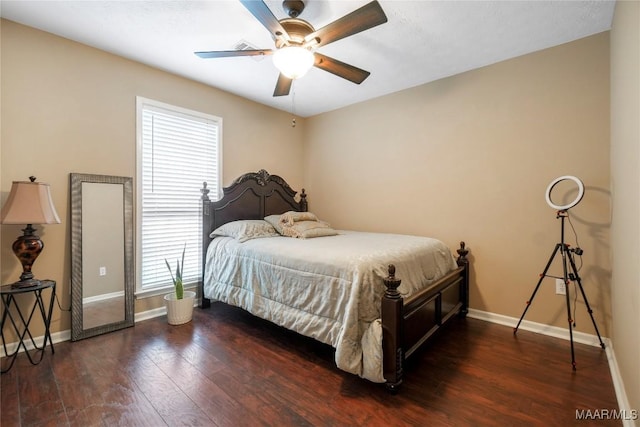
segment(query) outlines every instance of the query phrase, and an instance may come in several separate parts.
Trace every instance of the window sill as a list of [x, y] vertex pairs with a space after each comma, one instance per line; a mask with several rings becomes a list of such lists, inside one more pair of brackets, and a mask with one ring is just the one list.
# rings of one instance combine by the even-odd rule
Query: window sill
[[[166, 287], [161, 287], [145, 290], [137, 290], [135, 294], [135, 299], [142, 299], [149, 298], [174, 292], [174, 286], [164, 286]], [[190, 284], [184, 286], [184, 290], [192, 290], [197, 291], [197, 284]]]

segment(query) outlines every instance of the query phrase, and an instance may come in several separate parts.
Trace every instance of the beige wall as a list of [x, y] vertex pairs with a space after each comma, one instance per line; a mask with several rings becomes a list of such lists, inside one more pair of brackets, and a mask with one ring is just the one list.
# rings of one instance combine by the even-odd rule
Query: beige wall
[[[37, 227], [46, 247], [34, 266], [36, 277], [55, 279], [58, 283], [58, 293], [63, 309], [70, 305], [70, 250], [69, 173], [74, 172], [135, 177], [136, 157], [135, 120], [137, 95], [222, 117], [224, 122], [223, 161], [224, 184], [229, 184], [238, 174], [262, 168], [285, 177], [295, 189], [303, 185], [302, 142], [305, 120], [299, 120], [295, 129], [290, 126], [290, 115], [192, 81], [42, 32], [3, 20], [1, 31], [1, 57], [2, 65], [1, 86], [1, 158], [0, 162], [1, 202], [5, 201], [13, 180], [25, 180], [30, 174], [50, 184], [55, 204], [63, 224]], [[2, 267], [0, 277], [3, 283], [17, 280], [21, 267], [11, 250], [12, 241], [21, 234], [19, 226], [2, 226], [0, 246]], [[60, 312], [56, 305], [53, 317], [52, 332], [64, 331], [70, 328], [69, 314]], [[136, 312], [160, 305], [160, 297], [153, 300], [136, 300]]]
[[[68, 173], [73, 172], [135, 176], [135, 95], [139, 95], [220, 116], [224, 119], [224, 183], [244, 172], [264, 168], [285, 177], [294, 188], [307, 187], [311, 209], [340, 228], [422, 234], [438, 237], [454, 248], [459, 240], [467, 240], [473, 259], [472, 308], [518, 318], [559, 236], [559, 222], [544, 201], [545, 186], [557, 176], [571, 174], [582, 178], [587, 188], [585, 199], [570, 212], [584, 252], [583, 283], [603, 336], [613, 337], [624, 377], [637, 376], [638, 354], [637, 316], [630, 313], [625, 295], [637, 292], [637, 262], [633, 260], [612, 293], [610, 255], [610, 191], [630, 191], [617, 185], [617, 173], [609, 167], [609, 36], [602, 34], [308, 119], [291, 128], [289, 115], [188, 80], [10, 22], [2, 21], [0, 188], [4, 203], [12, 181], [32, 174], [51, 184], [54, 199], [63, 224], [40, 227], [46, 246], [33, 271], [58, 281], [62, 307], [69, 307], [70, 258]], [[566, 328], [564, 298], [554, 295], [552, 283], [545, 282], [525, 319]], [[1, 226], [1, 282], [14, 280], [21, 270], [9, 247], [21, 227]], [[613, 124], [613, 166], [626, 159], [627, 136], [632, 125]], [[580, 297], [576, 313], [578, 331], [594, 333]], [[69, 316], [55, 309], [53, 332], [69, 329]], [[616, 48], [625, 52], [631, 42], [613, 40], [613, 71], [624, 69], [622, 58], [616, 70]], [[627, 383], [633, 407], [639, 407], [637, 379]], [[613, 107], [638, 115], [628, 99], [614, 102]], [[157, 300], [136, 301], [137, 312], [158, 306]], [[634, 219], [627, 219], [617, 228], [619, 241]], [[614, 230], [613, 253], [628, 251], [626, 243], [616, 243]], [[627, 172], [637, 183], [638, 157]], [[621, 31], [621, 40], [638, 34], [628, 29]], [[631, 339], [628, 346], [617, 341]]]
[[[464, 239], [472, 252], [471, 308], [518, 318], [556, 244], [560, 239], [560, 222], [544, 199], [546, 187], [555, 178], [566, 174], [581, 177], [587, 190], [583, 201], [570, 211], [584, 253], [583, 284], [603, 336], [612, 336], [609, 243], [609, 203], [609, 35], [608, 32], [307, 119], [305, 158], [305, 181], [311, 210], [339, 228], [418, 234], [438, 237], [453, 248]], [[541, 287], [525, 319], [567, 328], [565, 297], [555, 295], [555, 284], [550, 280]], [[580, 296], [576, 312], [577, 331], [594, 334], [593, 326]], [[567, 243], [575, 243], [567, 223]]]
[[614, 201], [612, 208], [611, 253], [613, 270], [612, 283], [613, 340], [616, 357], [625, 385], [630, 408], [640, 409], [640, 328], [640, 268], [638, 258], [640, 247], [640, 2], [619, 1], [616, 5], [613, 27], [611, 34], [611, 185]]

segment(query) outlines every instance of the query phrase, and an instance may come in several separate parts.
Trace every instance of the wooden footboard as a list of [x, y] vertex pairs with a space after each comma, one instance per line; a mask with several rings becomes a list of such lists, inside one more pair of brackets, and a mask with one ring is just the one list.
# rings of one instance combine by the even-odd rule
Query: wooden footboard
[[404, 361], [421, 346], [452, 317], [457, 314], [465, 316], [468, 311], [469, 270], [468, 251], [465, 247], [465, 243], [461, 242], [458, 250], [457, 269], [449, 273], [426, 289], [405, 299], [397, 290], [402, 280], [395, 277], [395, 265], [390, 265], [388, 271], [388, 277], [384, 279], [386, 290], [381, 303], [381, 316], [383, 332], [383, 372], [387, 388], [394, 393], [402, 383]]

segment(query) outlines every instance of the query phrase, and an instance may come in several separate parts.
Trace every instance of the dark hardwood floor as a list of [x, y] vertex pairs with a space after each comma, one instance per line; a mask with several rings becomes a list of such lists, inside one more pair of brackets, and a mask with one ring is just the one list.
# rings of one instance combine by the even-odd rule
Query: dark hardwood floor
[[119, 297], [111, 298], [89, 303], [83, 303], [83, 329], [89, 329], [107, 324], [119, 322], [125, 320], [125, 300], [123, 295]]
[[254, 318], [239, 310], [214, 303], [210, 310], [195, 309], [193, 322], [179, 326], [168, 326], [165, 317], [139, 322], [135, 327], [81, 341], [56, 343], [54, 356], [48, 352], [40, 365], [31, 366], [22, 354], [12, 369], [1, 377], [0, 423], [3, 427], [56, 425], [91, 426], [308, 426], [519, 426], [622, 425], [618, 420], [576, 420], [576, 410], [612, 410], [618, 408], [605, 352], [599, 348], [576, 344], [577, 372], [571, 370], [569, 342], [521, 330], [515, 338], [511, 328], [472, 319], [457, 319], [428, 346], [409, 362], [404, 386], [397, 395], [388, 394], [383, 387], [335, 369], [331, 348]]

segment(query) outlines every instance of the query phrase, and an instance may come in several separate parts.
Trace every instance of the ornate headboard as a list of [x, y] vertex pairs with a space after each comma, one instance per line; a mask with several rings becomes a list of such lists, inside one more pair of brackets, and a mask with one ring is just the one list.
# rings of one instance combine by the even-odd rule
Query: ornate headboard
[[235, 220], [252, 219], [262, 219], [266, 216], [274, 214], [281, 214], [288, 211], [307, 211], [307, 204], [305, 190], [301, 192], [299, 201], [295, 201], [296, 192], [279, 175], [271, 175], [264, 169], [257, 172], [252, 172], [239, 176], [230, 186], [223, 188], [223, 197], [219, 200], [214, 202], [208, 197], [209, 190], [204, 182], [202, 199], [203, 251], [211, 240], [209, 236], [211, 231], [224, 224]]

